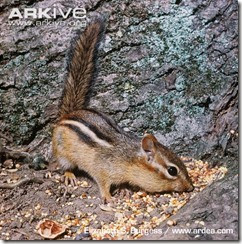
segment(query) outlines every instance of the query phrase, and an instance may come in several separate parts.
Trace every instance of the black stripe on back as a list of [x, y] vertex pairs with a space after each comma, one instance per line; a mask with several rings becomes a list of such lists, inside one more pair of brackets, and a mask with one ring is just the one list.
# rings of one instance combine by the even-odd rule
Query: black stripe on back
[[90, 108], [85, 108], [86, 111], [92, 112], [98, 115], [111, 127], [118, 133], [126, 137], [129, 137], [131, 139], [137, 140], [137, 136], [131, 132], [127, 132], [123, 130], [120, 126], [115, 123], [115, 121], [105, 114], [94, 109]]
[[62, 124], [62, 126], [64, 126], [70, 129], [76, 133], [81, 141], [82, 141], [86, 144], [92, 147], [95, 147], [97, 145], [96, 142], [95, 142], [88, 136], [83, 133], [79, 128], [79, 127], [76, 126], [71, 124]]
[[91, 108], [87, 109], [84, 110], [86, 110], [94, 113], [98, 115], [110, 126], [117, 132], [121, 134], [123, 134], [123, 130], [117, 125], [116, 125], [114, 121], [104, 114], [100, 112], [93, 109], [89, 109]]
[[79, 122], [89, 128], [97, 137], [110, 143], [114, 141], [109, 137], [105, 135], [95, 126], [76, 116], [70, 116], [66, 119], [71, 120], [73, 120]]

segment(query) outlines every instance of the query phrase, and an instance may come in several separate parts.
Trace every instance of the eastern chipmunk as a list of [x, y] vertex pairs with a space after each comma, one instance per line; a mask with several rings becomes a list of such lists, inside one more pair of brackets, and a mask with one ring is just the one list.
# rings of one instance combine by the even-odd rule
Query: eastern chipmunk
[[[76, 167], [87, 172], [97, 183], [99, 187], [102, 199], [107, 202], [111, 199], [110, 189], [111, 185], [118, 185], [122, 183], [128, 183], [139, 187], [146, 191], [151, 192], [192, 191], [194, 188], [188, 174], [185, 166], [178, 156], [164, 146], [151, 134], [146, 134], [141, 138], [124, 131], [109, 117], [103, 113], [90, 108], [88, 108], [90, 89], [95, 79], [96, 69], [97, 51], [105, 29], [103, 20], [95, 19], [77, 39], [73, 47], [70, 61], [67, 70], [68, 72], [65, 83], [59, 109], [59, 119], [53, 131], [53, 153], [56, 159], [64, 170], [70, 170]], [[75, 174], [66, 171], [65, 175], [67, 185], [70, 180], [74, 185], [75, 181]]]

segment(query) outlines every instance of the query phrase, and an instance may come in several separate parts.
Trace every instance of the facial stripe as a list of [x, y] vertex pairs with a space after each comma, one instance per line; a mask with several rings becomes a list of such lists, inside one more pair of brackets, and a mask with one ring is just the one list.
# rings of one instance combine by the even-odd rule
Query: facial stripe
[[165, 175], [168, 174], [166, 172], [166, 168], [163, 166], [159, 164], [154, 161], [152, 161], [151, 164], [151, 166], [157, 169], [159, 169], [157, 170]]
[[[95, 143], [101, 146], [110, 147], [112, 147], [112, 145], [107, 141], [99, 138], [99, 133], [97, 134], [95, 134], [96, 130], [95, 132], [90, 129], [90, 127], [86, 126], [86, 123], [84, 123], [84, 124], [79, 121], [79, 122], [71, 120], [65, 120], [61, 122], [61, 125], [67, 125], [72, 127], [73, 125], [78, 135], [80, 135], [85, 139], [83, 140], [87, 140], [87, 143], [92, 144], [94, 143], [93, 147], [94, 145], [95, 147]], [[83, 136], [84, 134], [84, 138]]]
[[161, 163], [165, 164], [164, 165], [156, 163], [155, 162], [156, 166], [157, 167], [158, 167], [157, 165], [162, 166], [163, 170], [162, 172], [167, 178], [174, 179], [178, 177], [176, 176], [171, 176], [168, 172], [168, 167], [174, 167], [178, 170], [177, 171], [179, 175], [179, 171], [180, 171], [176, 164], [170, 163], [170, 162], [166, 157], [165, 155], [160, 154]]
[[176, 167], [178, 174], [180, 170], [179, 170], [178, 166], [172, 163], [168, 160], [166, 156], [160, 154], [162, 160], [165, 164], [166, 168], [171, 167], [175, 167], [175, 169]]
[[65, 124], [60, 124], [70, 129], [76, 133], [80, 140], [84, 142], [86, 144], [92, 147], [96, 146], [96, 144], [90, 137], [83, 133], [81, 129], [77, 126], [72, 124], [63, 123]]
[[[168, 178], [172, 179], [176, 179], [178, 177], [174, 176], [171, 176], [168, 172], [167, 168], [166, 168], [163, 166], [155, 162], [153, 163], [153, 167], [157, 168], [159, 172], [160, 172]], [[174, 167], [178, 168], [175, 166], [174, 166]]]
[[162, 161], [164, 165], [161, 164], [156, 162], [154, 159], [150, 162], [146, 163], [148, 164], [153, 168], [157, 170], [168, 178], [172, 179], [176, 179], [178, 177], [174, 176], [171, 176], [168, 172], [167, 170], [169, 166], [173, 166], [177, 168], [177, 169], [179, 173], [179, 170], [177, 166], [169, 162], [167, 158], [163, 157], [161, 157], [161, 161]]
[[71, 120], [76, 121], [82, 124], [88, 128], [93, 132], [95, 133], [97, 137], [101, 139], [110, 143], [112, 142], [112, 139], [109, 137], [105, 135], [99, 130], [98, 129], [98, 128], [82, 119], [76, 116], [70, 116], [69, 115], [68, 120]]

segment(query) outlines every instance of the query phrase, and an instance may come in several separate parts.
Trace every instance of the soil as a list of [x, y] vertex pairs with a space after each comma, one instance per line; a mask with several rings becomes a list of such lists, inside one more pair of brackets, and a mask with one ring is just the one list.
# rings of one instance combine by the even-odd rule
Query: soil
[[[40, 170], [36, 170], [29, 164], [24, 164], [14, 163], [11, 159], [4, 162], [0, 169], [1, 180], [0, 181], [0, 193], [2, 197], [0, 201], [0, 221], [1, 239], [6, 240], [39, 240], [44, 239], [38, 232], [36, 228], [40, 222], [46, 219], [55, 221], [60, 224], [66, 226], [68, 230], [55, 238], [61, 240], [102, 240], [106, 239], [115, 240], [139, 239], [144, 235], [140, 233], [135, 233], [135, 231], [145, 229], [149, 230], [153, 232], [163, 222], [171, 216], [175, 216], [178, 211], [182, 207], [214, 180], [221, 179], [228, 170], [224, 167], [212, 167], [206, 162], [199, 161], [183, 158], [184, 162], [193, 181], [195, 189], [192, 193], [152, 194], [148, 194], [133, 188], [124, 188], [120, 190], [113, 189], [114, 203], [110, 204], [103, 204], [100, 198], [99, 191], [96, 183], [89, 177], [82, 172], [76, 171], [74, 172], [77, 177], [77, 186], [65, 185], [63, 181], [63, 174], [55, 164], [51, 164], [48, 168]], [[176, 221], [168, 220], [167, 225], [176, 224]], [[105, 230], [105, 233], [95, 233], [95, 230]], [[109, 229], [117, 233], [107, 233]], [[26, 182], [21, 181], [27, 177]], [[16, 186], [19, 182], [23, 183]], [[9, 188], [14, 185], [13, 189]]]
[[[14, 179], [23, 179], [25, 176], [32, 177], [38, 176], [38, 179], [43, 179], [43, 184], [31, 183], [22, 185], [13, 189], [0, 189], [0, 193], [2, 197], [0, 201], [0, 208], [1, 214], [0, 221], [2, 229], [1, 230], [1, 239], [8, 239], [7, 236], [12, 240], [37, 240], [42, 239], [35, 229], [38, 222], [44, 218], [52, 219], [58, 221], [63, 222], [63, 218], [75, 217], [78, 211], [81, 213], [88, 213], [97, 214], [97, 221], [111, 221], [114, 219], [114, 215], [102, 211], [99, 206], [101, 202], [97, 185], [90, 179], [84, 176], [78, 177], [80, 180], [88, 182], [88, 187], [82, 187], [80, 186], [75, 189], [72, 187], [67, 187], [61, 182], [56, 182], [55, 178], [59, 178], [61, 174], [57, 172], [51, 172], [51, 178], [46, 178], [50, 172], [49, 169], [37, 171], [31, 168], [27, 165], [23, 165], [17, 172], [11, 173], [12, 172], [1, 173], [2, 182], [3, 181], [9, 178]], [[60, 238], [61, 239], [68, 239], [67, 235]], [[81, 195], [85, 199], [79, 199]], [[76, 231], [74, 228], [72, 231]]]

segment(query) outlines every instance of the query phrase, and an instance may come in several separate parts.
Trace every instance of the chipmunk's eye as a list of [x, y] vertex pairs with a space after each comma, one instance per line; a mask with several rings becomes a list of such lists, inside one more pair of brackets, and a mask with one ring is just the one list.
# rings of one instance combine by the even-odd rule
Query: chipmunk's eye
[[172, 176], [177, 176], [178, 172], [176, 167], [170, 166], [172, 167], [168, 167], [168, 173]]

